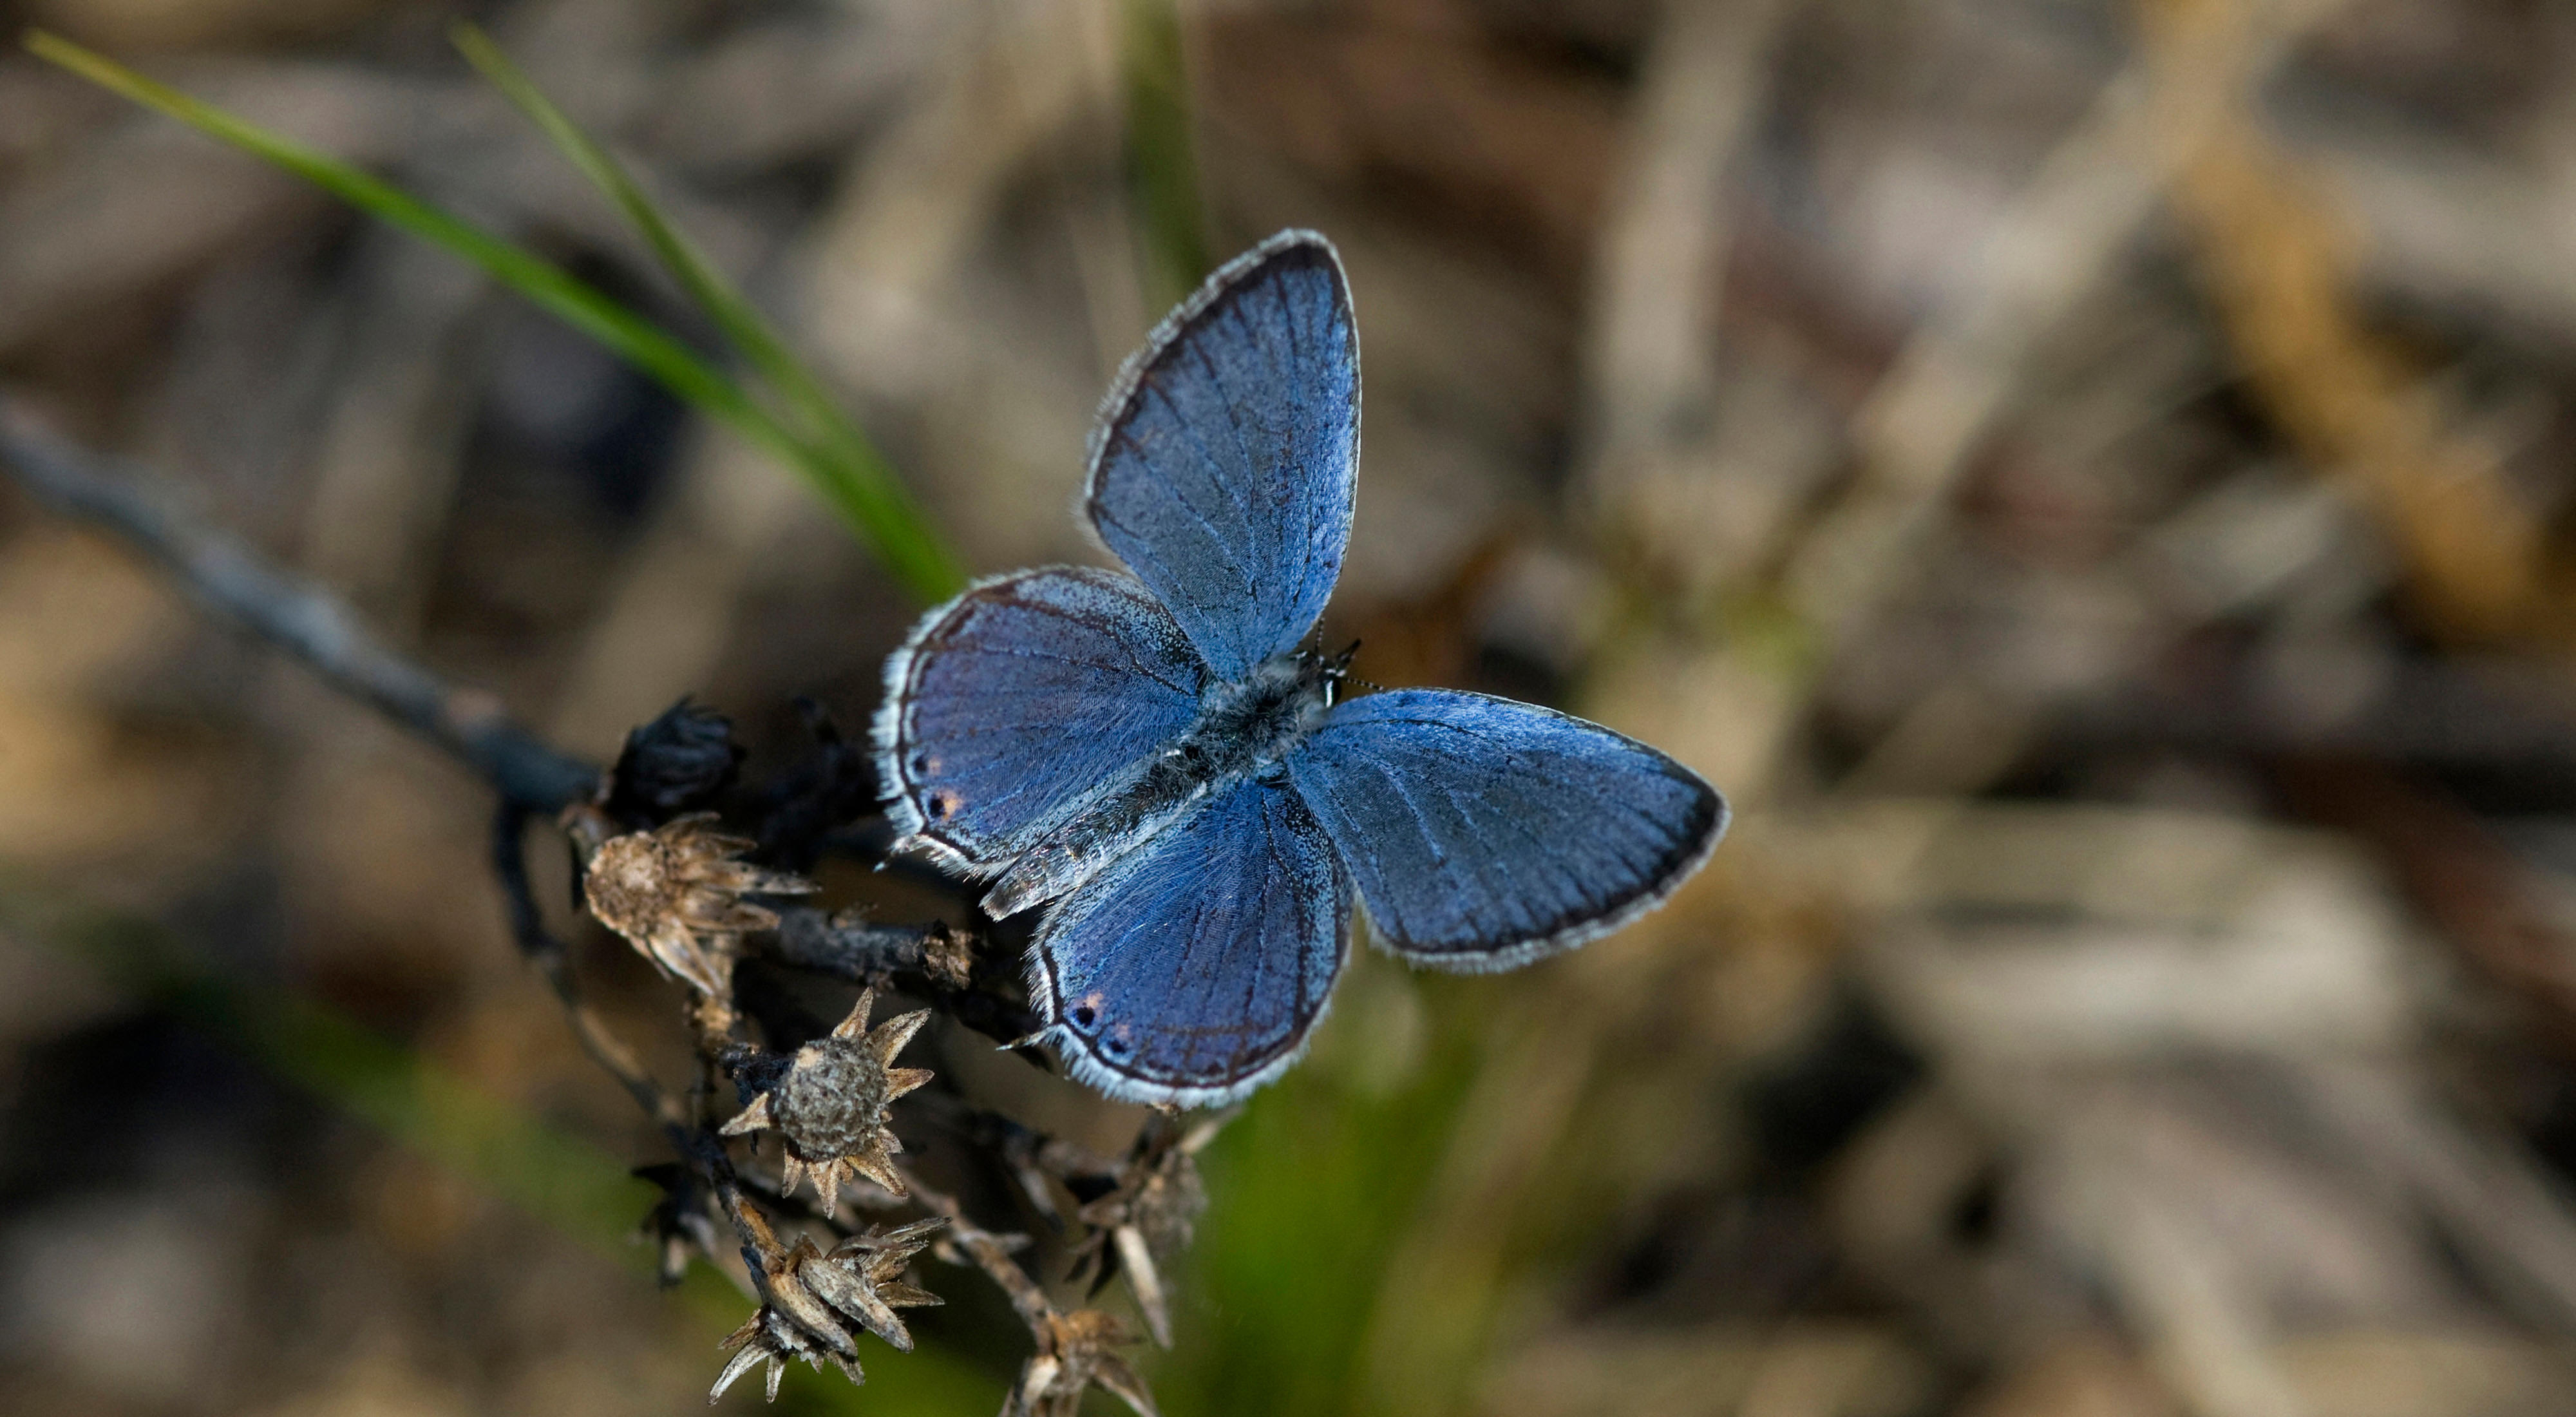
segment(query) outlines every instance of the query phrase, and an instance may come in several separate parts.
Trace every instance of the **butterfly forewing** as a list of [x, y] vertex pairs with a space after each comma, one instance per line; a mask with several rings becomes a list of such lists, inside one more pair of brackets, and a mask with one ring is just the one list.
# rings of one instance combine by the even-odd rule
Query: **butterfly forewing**
[[1508, 968], [1598, 936], [1655, 906], [1708, 855], [1727, 824], [1726, 804], [1700, 777], [1657, 751], [1596, 725], [1524, 704], [1461, 692], [1415, 689], [1376, 694], [1342, 703], [1288, 759], [1290, 776], [1331, 838], [1382, 943], [1415, 963], [1470, 972]]
[[1338, 577], [1350, 527], [1359, 433], [1357, 344], [1345, 280], [1332, 245], [1314, 233], [1289, 230], [1230, 263], [1156, 330], [1112, 386], [1091, 449], [1085, 507], [1100, 537], [1165, 604], [1211, 668], [1224, 679], [1241, 680], [1264, 658], [1294, 648], [1316, 622]]
[[926, 617], [905, 648], [888, 663], [888, 696], [877, 726], [880, 778], [899, 831], [973, 871], [995, 869], [1187, 726], [1196, 712], [1205, 671], [1179, 627], [1146, 590], [1129, 577], [1103, 570], [1050, 568], [984, 581]]
[[1149, 839], [1063, 901], [1043, 923], [1032, 952], [1031, 998], [1056, 1022], [1051, 1032], [1073, 1075], [1122, 1100], [1194, 1106], [1228, 1101], [1267, 1080], [1292, 1062], [1318, 1016], [1342, 964], [1348, 932], [1348, 890], [1329, 842], [1308, 806], [1286, 784], [1244, 780]]

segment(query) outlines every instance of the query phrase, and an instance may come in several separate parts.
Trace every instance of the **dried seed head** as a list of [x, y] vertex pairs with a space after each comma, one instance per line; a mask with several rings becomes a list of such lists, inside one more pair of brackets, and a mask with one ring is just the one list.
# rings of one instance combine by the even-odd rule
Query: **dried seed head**
[[1115, 1175], [1114, 1187], [1081, 1207], [1076, 1216], [1091, 1229], [1077, 1251], [1076, 1275], [1087, 1269], [1096, 1276], [1093, 1292], [1119, 1272], [1125, 1275], [1157, 1344], [1169, 1349], [1173, 1340], [1169, 1309], [1155, 1257], [1174, 1255], [1190, 1246], [1195, 1219], [1208, 1203], [1195, 1158], [1232, 1114], [1218, 1114], [1184, 1130], [1173, 1115], [1157, 1116], [1140, 1134], [1130, 1155]]
[[855, 1341], [858, 1330], [873, 1333], [899, 1351], [911, 1351], [913, 1342], [894, 1309], [942, 1304], [940, 1297], [902, 1281], [905, 1268], [945, 1220], [935, 1217], [888, 1231], [872, 1228], [824, 1253], [802, 1236], [791, 1249], [777, 1249], [759, 1226], [770, 1253], [747, 1247], [744, 1255], [755, 1271], [765, 1303], [720, 1346], [737, 1350], [710, 1392], [711, 1403], [752, 1367], [768, 1363], [765, 1385], [768, 1398], [774, 1401], [787, 1360], [799, 1357], [818, 1368], [828, 1360], [855, 1383], [864, 1383]]
[[676, 974], [706, 995], [723, 995], [729, 978], [733, 936], [776, 927], [775, 914], [741, 899], [746, 894], [799, 894], [815, 890], [813, 884], [795, 876], [770, 871], [731, 859], [754, 843], [716, 832], [712, 814], [693, 814], [650, 832], [633, 833], [608, 840], [590, 858], [582, 884], [590, 913], [624, 937], [667, 974]]
[[684, 697], [656, 719], [631, 731], [599, 796], [598, 805], [614, 820], [629, 826], [651, 826], [709, 803], [731, 785], [745, 753], [732, 739], [729, 719]]
[[790, 1192], [809, 1173], [826, 1213], [836, 1209], [839, 1187], [855, 1176], [865, 1176], [898, 1197], [907, 1191], [892, 1159], [902, 1146], [888, 1126], [890, 1102], [926, 1084], [934, 1076], [929, 1070], [891, 1067], [893, 1059], [928, 1019], [928, 1009], [904, 1015], [868, 1030], [874, 991], [863, 991], [850, 1015], [827, 1036], [803, 1046], [775, 1082], [721, 1129], [728, 1136], [766, 1128], [779, 1131], [785, 1146], [782, 1188]]
[[1103, 1311], [1086, 1309], [1067, 1313], [1046, 1312], [1034, 1322], [1040, 1347], [1024, 1367], [1022, 1379], [1003, 1409], [1003, 1417], [1078, 1417], [1084, 1392], [1095, 1385], [1116, 1395], [1141, 1417], [1158, 1417], [1150, 1392], [1138, 1374], [1114, 1349], [1135, 1343], [1139, 1337], [1120, 1319]]
[[1171, 1255], [1189, 1248], [1196, 1219], [1207, 1207], [1207, 1196], [1192, 1152], [1175, 1146], [1135, 1162], [1121, 1175], [1119, 1189], [1083, 1208], [1081, 1218], [1095, 1225], [1130, 1226], [1139, 1231], [1157, 1253]]

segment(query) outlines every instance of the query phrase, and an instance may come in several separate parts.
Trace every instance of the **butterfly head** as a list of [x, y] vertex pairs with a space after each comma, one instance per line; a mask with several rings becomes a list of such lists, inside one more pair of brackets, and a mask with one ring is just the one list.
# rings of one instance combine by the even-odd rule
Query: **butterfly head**
[[1342, 683], [1351, 677], [1349, 669], [1361, 646], [1361, 641], [1355, 639], [1349, 646], [1337, 653], [1328, 654], [1319, 650], [1307, 652], [1299, 657], [1307, 664], [1309, 674], [1320, 685], [1323, 705], [1328, 707], [1340, 698]]

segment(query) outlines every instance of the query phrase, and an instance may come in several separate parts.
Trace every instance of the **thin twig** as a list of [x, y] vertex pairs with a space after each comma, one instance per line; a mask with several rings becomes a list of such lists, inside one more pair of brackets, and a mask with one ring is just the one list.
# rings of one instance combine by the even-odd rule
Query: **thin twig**
[[940, 967], [934, 956], [955, 947], [956, 932], [938, 921], [923, 925], [892, 925], [852, 920], [834, 912], [808, 906], [777, 909], [779, 924], [765, 951], [774, 959], [808, 970], [863, 984], [901, 974], [919, 974]]
[[581, 996], [566, 947], [545, 927], [525, 867], [523, 833], [531, 813], [524, 806], [505, 800], [497, 811], [492, 840], [492, 867], [503, 892], [515, 941], [546, 978], [584, 1050], [627, 1090], [646, 1114], [665, 1127], [682, 1127], [690, 1123], [685, 1109], [652, 1078], [631, 1048], [616, 1036]]
[[910, 1168], [901, 1168], [909, 1193], [926, 1209], [947, 1219], [951, 1224], [945, 1240], [960, 1249], [1009, 1297], [1015, 1310], [1043, 1345], [1045, 1338], [1043, 1322], [1057, 1313], [1056, 1308], [1030, 1274], [1013, 1257], [1013, 1245], [969, 1220], [956, 1198], [922, 1183]]
[[491, 864], [504, 895], [515, 940], [544, 974], [582, 1046], [668, 1134], [675, 1148], [718, 1198], [746, 1244], [758, 1233], [742, 1216], [747, 1200], [720, 1142], [698, 1126], [582, 997], [565, 948], [545, 927], [526, 873], [522, 837], [527, 821], [592, 795], [599, 771], [543, 743], [509, 718], [496, 698], [456, 687], [379, 643], [338, 599], [263, 562], [238, 541], [192, 523], [159, 505], [137, 478], [39, 429], [24, 411], [0, 399], [0, 465], [46, 507], [106, 531], [171, 575], [192, 599], [221, 619], [291, 654], [333, 686], [425, 736], [475, 769], [502, 798], [492, 835]]
[[547, 746], [509, 718], [497, 697], [452, 685], [376, 641], [338, 599], [267, 564], [234, 539], [193, 524], [160, 506], [137, 477], [41, 430], [22, 409], [0, 399], [0, 465], [46, 507], [106, 531], [172, 575], [188, 596], [220, 619], [289, 653], [334, 686], [444, 747], [483, 776], [506, 800], [548, 812], [591, 794], [598, 770]]

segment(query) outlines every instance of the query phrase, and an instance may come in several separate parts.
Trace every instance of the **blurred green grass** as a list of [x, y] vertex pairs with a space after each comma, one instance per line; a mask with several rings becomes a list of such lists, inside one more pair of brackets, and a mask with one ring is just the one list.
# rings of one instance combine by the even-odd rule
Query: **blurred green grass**
[[1127, 121], [1126, 152], [1134, 208], [1144, 250], [1144, 289], [1156, 309], [1175, 304], [1196, 287], [1211, 268], [1191, 125], [1187, 59], [1176, 0], [1123, 0], [1121, 45]]
[[[1400, 965], [1372, 954], [1355, 958], [1330, 1027], [1356, 1028], [1251, 1100], [1201, 1159], [1210, 1201], [1184, 1274], [1176, 1347], [1152, 1368], [1158, 1397], [1171, 1414], [1344, 1413], [1370, 1410], [1364, 1357], [1392, 1257], [1420, 1213], [1463, 1101], [1483, 1062], [1483, 1012], [1461, 991], [1479, 982], [1408, 976]], [[1423, 1019], [1418, 1051], [1390, 1085], [1368, 1053], [1387, 1042], [1364, 1023], [1362, 992], [1406, 991]]]

